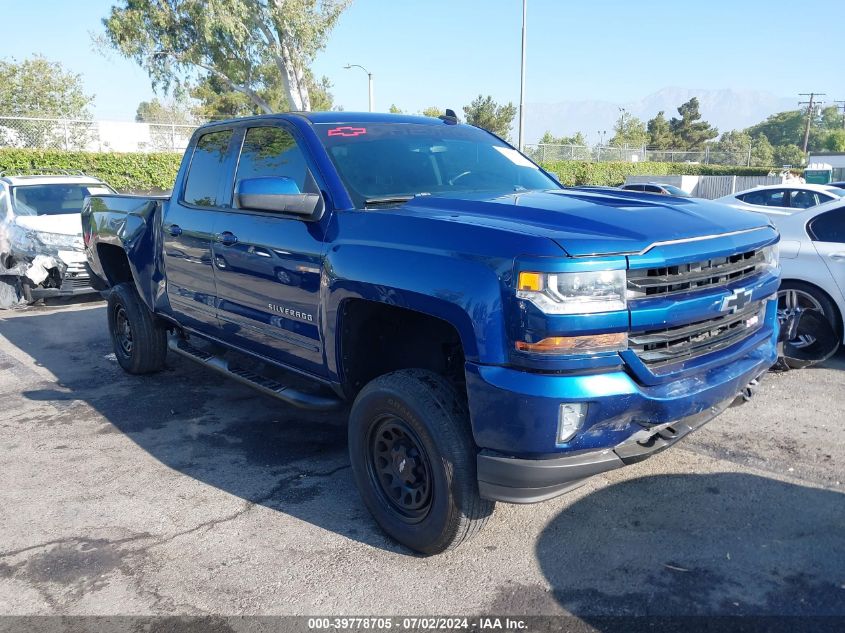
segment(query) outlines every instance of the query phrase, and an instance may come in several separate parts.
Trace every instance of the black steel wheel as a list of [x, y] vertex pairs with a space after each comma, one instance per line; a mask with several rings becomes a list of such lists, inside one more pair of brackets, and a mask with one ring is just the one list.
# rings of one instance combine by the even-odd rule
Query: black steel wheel
[[400, 418], [391, 415], [387, 415], [372, 426], [367, 463], [374, 487], [379, 491], [386, 503], [392, 505], [396, 512], [410, 522], [417, 522], [426, 516], [431, 506], [432, 486], [431, 463], [423, 445], [412, 428]]
[[382, 529], [397, 541], [418, 552], [431, 555], [455, 547], [479, 532], [493, 512], [494, 503], [479, 496], [476, 472], [477, 448], [473, 442], [465, 400], [445, 378], [427, 370], [410, 369], [396, 371], [376, 378], [366, 385], [358, 395], [351, 410], [349, 424], [349, 449], [353, 475], [365, 504]]
[[131, 356], [133, 344], [131, 325], [123, 305], [117, 304], [114, 309], [115, 330], [114, 334], [115, 338], [115, 342], [119, 345], [125, 356]]
[[126, 282], [113, 287], [108, 296], [108, 316], [109, 328], [117, 361], [126, 372], [134, 374], [144, 374], [159, 371], [164, 368], [167, 350], [166, 331], [157, 325], [152, 314], [139, 297], [133, 285]]

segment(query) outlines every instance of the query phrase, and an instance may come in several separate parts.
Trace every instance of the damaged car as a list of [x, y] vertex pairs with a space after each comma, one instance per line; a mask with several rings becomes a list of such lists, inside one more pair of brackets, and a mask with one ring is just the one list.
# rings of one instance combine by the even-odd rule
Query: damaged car
[[97, 292], [90, 286], [90, 278], [85, 265], [80, 214], [84, 201], [88, 196], [115, 193], [113, 189], [101, 180], [81, 174], [13, 174], [1, 173], [0, 178], [0, 308], [8, 308], [33, 302], [46, 297], [70, 296]]

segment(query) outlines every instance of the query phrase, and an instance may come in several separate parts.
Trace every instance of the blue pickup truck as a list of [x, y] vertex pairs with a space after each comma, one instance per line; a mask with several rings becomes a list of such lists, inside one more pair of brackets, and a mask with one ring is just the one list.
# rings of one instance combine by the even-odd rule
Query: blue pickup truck
[[532, 503], [563, 495], [590, 476], [640, 461], [667, 448], [746, 395], [777, 358], [778, 235], [764, 216], [702, 201], [621, 191], [569, 189], [498, 137], [457, 121], [451, 112], [442, 118], [326, 112], [280, 114], [218, 122], [198, 128], [187, 148], [170, 197], [92, 196], [82, 216], [87, 257], [97, 288], [107, 293], [109, 326], [116, 356], [124, 370], [137, 375], [163, 369], [168, 349], [291, 405], [316, 410], [348, 407], [348, 442], [353, 475], [366, 506], [389, 535], [418, 552], [436, 553], [456, 546], [482, 528], [497, 502]]

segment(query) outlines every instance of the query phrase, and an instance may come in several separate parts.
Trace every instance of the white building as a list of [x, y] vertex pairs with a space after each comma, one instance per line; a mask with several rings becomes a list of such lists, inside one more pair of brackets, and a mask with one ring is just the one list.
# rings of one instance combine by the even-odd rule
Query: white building
[[833, 167], [832, 176], [833, 181], [845, 181], [845, 152], [811, 152], [807, 164], [818, 163], [825, 163]]

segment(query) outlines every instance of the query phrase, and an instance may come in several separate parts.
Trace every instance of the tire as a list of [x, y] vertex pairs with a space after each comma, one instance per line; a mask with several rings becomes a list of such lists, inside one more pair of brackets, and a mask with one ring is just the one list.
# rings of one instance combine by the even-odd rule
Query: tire
[[151, 313], [141, 300], [134, 287], [128, 283], [121, 283], [114, 287], [109, 294], [107, 302], [109, 331], [112, 339], [114, 351], [118, 362], [125, 371], [131, 374], [145, 374], [157, 372], [164, 368], [167, 351], [167, 338], [165, 330], [157, 326]]
[[[794, 307], [795, 298], [798, 302], [798, 306], [805, 310], [815, 310], [822, 314], [832, 327], [835, 333], [837, 341], [841, 343], [842, 318], [835, 304], [826, 293], [814, 286], [803, 282], [790, 280], [782, 283], [778, 291], [778, 311]], [[777, 369], [796, 369], [806, 367], [808, 363], [784, 357], [778, 360]], [[791, 294], [793, 299], [786, 299]]]
[[433, 372], [419, 369], [398, 371], [378, 377], [366, 385], [356, 398], [351, 410], [348, 430], [350, 458], [355, 480], [365, 504], [382, 529], [400, 543], [422, 554], [436, 554], [456, 547], [479, 532], [492, 514], [496, 504], [479, 496], [476, 475], [476, 448], [471, 435], [468, 415], [465, 403], [448, 381]]

